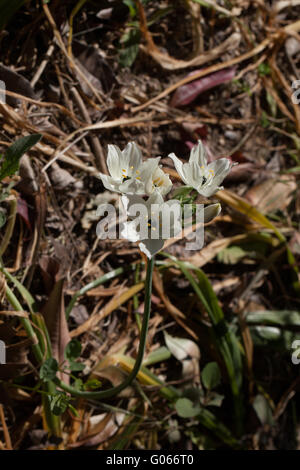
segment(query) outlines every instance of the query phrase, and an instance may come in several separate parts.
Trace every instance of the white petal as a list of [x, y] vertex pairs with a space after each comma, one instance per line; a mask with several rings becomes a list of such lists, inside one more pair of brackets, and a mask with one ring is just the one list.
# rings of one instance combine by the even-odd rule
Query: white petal
[[138, 180], [134, 178], [130, 178], [120, 184], [120, 191], [125, 194], [144, 194], [145, 192], [145, 186], [143, 182]]
[[214, 176], [218, 176], [226, 172], [226, 175], [230, 170], [232, 165], [230, 160], [226, 158], [221, 158], [211, 162], [208, 166], [209, 171], [210, 169], [214, 171]]
[[141, 164], [139, 178], [140, 176], [140, 180], [144, 183], [144, 193], [148, 195], [152, 194], [153, 188], [153, 180], [152, 176], [155, 171], [159, 168], [158, 165], [160, 160], [160, 156], [155, 158], [148, 158], [146, 161]]
[[184, 182], [186, 184], [188, 184], [186, 180], [185, 181], [185, 176], [183, 172], [183, 164], [179, 158], [173, 153], [172, 153], [168, 155], [172, 160], [176, 169], [177, 172], [181, 178]]
[[126, 162], [127, 168], [129, 168], [133, 167], [135, 170], [139, 168], [142, 162], [142, 155], [140, 150], [137, 145], [133, 142], [129, 142], [125, 148], [122, 153], [123, 155], [124, 161]]
[[149, 158], [144, 162], [141, 165], [140, 169], [141, 173], [140, 176], [143, 177], [143, 176], [148, 174], [149, 173], [153, 173], [158, 167], [161, 157], [158, 157], [154, 158]]
[[185, 182], [188, 186], [197, 187], [199, 183], [199, 179], [195, 178], [194, 179], [194, 174], [193, 167], [197, 165], [193, 163], [184, 163], [182, 167], [182, 171], [184, 176], [184, 180]]
[[126, 239], [131, 242], [136, 242], [140, 240], [140, 235], [138, 231], [137, 230], [138, 222], [135, 220], [127, 222], [123, 223], [122, 224], [122, 228], [120, 233], [121, 237], [121, 238]]
[[198, 192], [201, 195], [208, 198], [215, 194], [220, 190], [224, 189], [223, 187], [217, 186], [213, 181], [209, 186], [203, 187], [199, 186], [198, 188], [195, 188]]
[[194, 162], [198, 164], [200, 166], [198, 167], [205, 166], [206, 166], [207, 163], [206, 152], [205, 148], [201, 141], [202, 140], [199, 140], [197, 145], [196, 145], [191, 149], [189, 162], [191, 163]]
[[163, 197], [160, 192], [156, 190], [154, 190], [146, 202], [147, 207], [150, 209], [152, 204], [161, 205], [165, 202], [164, 201]]
[[117, 179], [121, 178], [122, 171], [122, 161], [123, 159], [121, 150], [117, 146], [113, 145], [108, 145], [107, 167], [108, 167], [109, 172], [112, 177]]
[[111, 191], [118, 192], [120, 192], [120, 185], [121, 181], [119, 180], [117, 180], [110, 176], [100, 173], [99, 176], [105, 188]]
[[151, 259], [153, 255], [157, 253], [162, 250], [164, 244], [164, 240], [160, 239], [146, 239], [148, 240], [143, 240], [139, 245], [140, 250], [144, 253], [145, 253], [148, 258]]

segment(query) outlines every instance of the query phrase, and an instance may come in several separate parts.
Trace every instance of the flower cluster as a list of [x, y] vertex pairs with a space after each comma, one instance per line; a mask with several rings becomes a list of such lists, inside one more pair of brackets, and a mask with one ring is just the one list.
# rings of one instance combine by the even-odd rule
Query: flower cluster
[[[108, 145], [107, 165], [110, 175], [100, 173], [100, 177], [106, 189], [122, 194], [122, 203], [127, 215], [130, 220], [123, 224], [122, 237], [134, 242], [139, 242], [139, 248], [150, 258], [162, 249], [166, 239], [177, 235], [182, 229], [179, 213], [176, 209], [181, 208], [182, 200], [178, 198], [165, 201], [164, 197], [172, 190], [172, 183], [168, 175], [164, 172], [160, 163], [160, 157], [147, 159], [143, 161], [141, 152], [134, 142], [129, 142], [122, 152], [116, 145]], [[208, 165], [204, 145], [200, 141], [191, 151], [189, 162], [183, 164], [179, 158], [173, 153], [169, 155], [173, 162], [178, 173], [186, 186], [187, 192], [195, 190], [202, 196], [210, 197], [223, 187], [219, 186], [232, 168], [229, 159], [221, 158]], [[203, 208], [203, 221], [207, 223], [220, 213], [220, 204], [213, 204]], [[141, 216], [146, 222], [146, 231], [141, 229]], [[164, 223], [168, 219], [168, 231], [164, 230]], [[136, 217], [137, 207], [140, 215]], [[170, 219], [170, 209], [173, 215]]]

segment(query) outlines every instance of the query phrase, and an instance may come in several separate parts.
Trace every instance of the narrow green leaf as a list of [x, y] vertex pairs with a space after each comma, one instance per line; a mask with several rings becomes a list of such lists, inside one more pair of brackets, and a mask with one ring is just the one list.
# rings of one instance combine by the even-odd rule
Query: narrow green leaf
[[11, 176], [16, 173], [19, 167], [19, 161], [23, 154], [25, 153], [41, 139], [42, 135], [40, 134], [31, 134], [33, 135], [26, 136], [19, 139], [15, 142], [7, 149], [1, 162], [0, 175], [0, 182], [6, 177]]

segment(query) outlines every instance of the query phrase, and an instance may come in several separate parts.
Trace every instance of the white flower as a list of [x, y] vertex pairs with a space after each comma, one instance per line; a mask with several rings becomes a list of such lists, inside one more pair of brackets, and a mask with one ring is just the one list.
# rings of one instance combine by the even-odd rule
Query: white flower
[[164, 196], [169, 193], [172, 187], [172, 183], [169, 177], [169, 175], [164, 172], [161, 168], [161, 166], [157, 166], [154, 170], [152, 174], [152, 176], [150, 182], [153, 185], [149, 191], [149, 188], [147, 194], [149, 195], [154, 191], [160, 192], [159, 193]]
[[205, 197], [209, 197], [215, 194], [219, 190], [224, 189], [220, 185], [231, 169], [232, 164], [228, 158], [221, 158], [214, 161], [209, 164], [207, 164], [206, 152], [204, 147], [200, 140], [199, 140], [197, 145], [192, 148], [190, 155], [189, 162], [187, 163], [182, 163], [180, 159], [173, 153], [168, 156], [173, 160], [176, 170], [186, 185], [196, 189], [198, 193]]
[[139, 217], [124, 223], [121, 232], [121, 237], [127, 239], [132, 242], [139, 242], [139, 248], [150, 258], [162, 249], [166, 239], [177, 236], [182, 231], [181, 220], [181, 207], [178, 200], [170, 200], [165, 203], [162, 196], [156, 189], [147, 200], [137, 196], [124, 195], [121, 199], [126, 212], [129, 217], [135, 217], [138, 211]]
[[[124, 223], [121, 232], [121, 237], [133, 242], [139, 242], [139, 247], [141, 251], [145, 253], [150, 260], [152, 256], [161, 251], [167, 239], [179, 236], [182, 232], [182, 214], [180, 202], [177, 200], [170, 200], [165, 203], [162, 196], [158, 191], [154, 191], [147, 200], [135, 195], [123, 195], [121, 199], [127, 215], [134, 219]], [[214, 219], [221, 211], [221, 205], [218, 203], [207, 206], [203, 209], [203, 222], [206, 223]], [[137, 213], [140, 215], [136, 218]]]
[[108, 150], [107, 165], [110, 175], [100, 173], [100, 177], [105, 188], [109, 190], [125, 194], [145, 194], [150, 195], [156, 187], [164, 195], [171, 190], [172, 184], [168, 176], [160, 169], [159, 165], [160, 157], [147, 159], [144, 163], [142, 160], [142, 155], [138, 147], [134, 142], [129, 142], [122, 152], [116, 145], [109, 145]]

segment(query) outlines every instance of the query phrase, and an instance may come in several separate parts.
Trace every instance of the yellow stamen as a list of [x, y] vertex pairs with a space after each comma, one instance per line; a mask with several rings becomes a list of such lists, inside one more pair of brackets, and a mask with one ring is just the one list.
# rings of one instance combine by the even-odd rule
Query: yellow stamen
[[138, 174], [139, 176], [140, 172], [139, 170], [138, 170], [136, 170], [136, 174]]
[[135, 166], [131, 166], [130, 169], [133, 169], [134, 167]]
[[136, 177], [137, 180], [141, 180], [141, 177]]
[[157, 179], [153, 180], [154, 185], [155, 184], [160, 181], [160, 178], [155, 178]]
[[215, 170], [211, 169], [208, 171], [213, 175], [214, 175], [214, 171]]

